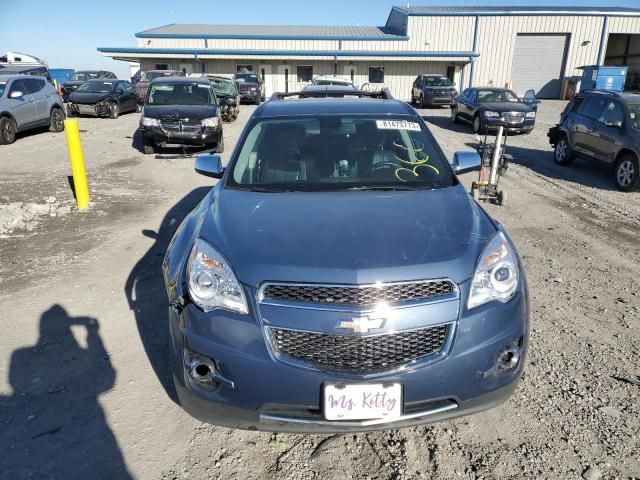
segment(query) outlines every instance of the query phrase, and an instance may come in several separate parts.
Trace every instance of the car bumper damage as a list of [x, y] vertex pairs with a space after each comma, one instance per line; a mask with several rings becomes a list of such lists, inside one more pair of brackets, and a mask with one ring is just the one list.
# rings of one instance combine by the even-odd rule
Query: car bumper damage
[[141, 127], [144, 136], [147, 140], [163, 146], [172, 145], [191, 145], [195, 146], [208, 145], [217, 145], [220, 137], [220, 128], [199, 127], [187, 130], [184, 128], [178, 129], [159, 127]]
[[108, 102], [100, 102], [95, 104], [88, 104], [68, 103], [67, 108], [68, 113], [75, 116], [81, 115], [98, 116], [109, 116], [111, 111]]
[[[468, 311], [463, 304], [470, 285], [460, 285], [458, 298], [448, 298], [387, 312], [388, 324], [378, 336], [385, 342], [395, 334], [427, 328], [446, 328], [446, 335], [437, 348], [426, 355], [388, 369], [349, 371], [337, 371], [296, 358], [270, 335], [271, 329], [297, 331], [296, 336], [320, 326], [313, 334], [334, 335], [335, 325], [355, 312], [351, 310], [311, 310], [262, 303], [256, 289], [245, 286], [247, 298], [253, 298], [248, 316], [220, 310], [205, 313], [190, 303], [169, 308], [173, 376], [180, 403], [187, 412], [200, 420], [228, 427], [268, 431], [320, 433], [383, 430], [439, 421], [489, 409], [507, 400], [516, 388], [522, 372], [527, 349], [529, 324], [526, 288], [521, 288], [512, 300], [504, 304], [495, 302]], [[398, 414], [387, 417], [343, 420], [327, 419], [325, 391], [329, 386], [345, 387], [351, 385], [400, 385], [401, 394]], [[367, 334], [354, 334], [352, 338], [367, 338]], [[302, 352], [312, 344], [302, 342]], [[384, 346], [376, 355], [385, 355]], [[306, 318], [304, 326], [300, 326], [300, 318]], [[393, 325], [402, 325], [396, 332]]]

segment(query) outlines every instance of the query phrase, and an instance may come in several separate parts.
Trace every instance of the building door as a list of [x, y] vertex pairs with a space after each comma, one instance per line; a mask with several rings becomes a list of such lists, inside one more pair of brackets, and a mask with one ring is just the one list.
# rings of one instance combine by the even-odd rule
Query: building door
[[292, 69], [290, 65], [279, 65], [277, 71], [278, 73], [276, 87], [277, 91], [286, 93], [291, 91], [291, 85], [292, 75], [291, 73]]
[[561, 94], [568, 39], [567, 34], [518, 34], [516, 38], [512, 67], [511, 79], [512, 89], [520, 96], [530, 89], [534, 89], [537, 98], [559, 99]]
[[343, 74], [345, 78], [350, 79], [353, 83], [357, 83], [356, 82], [357, 69], [355, 65], [344, 65], [343, 68]]
[[180, 63], [178, 69], [183, 72], [184, 72], [186, 76], [188, 76], [194, 73], [194, 71], [193, 64], [189, 63]]
[[455, 66], [451, 65], [452, 66], [447, 66], [446, 76], [451, 82], [455, 82], [455, 70], [456, 70]]
[[265, 96], [268, 98], [276, 89], [275, 81], [276, 79], [272, 73], [272, 65], [260, 64], [258, 71], [264, 82], [265, 90]]

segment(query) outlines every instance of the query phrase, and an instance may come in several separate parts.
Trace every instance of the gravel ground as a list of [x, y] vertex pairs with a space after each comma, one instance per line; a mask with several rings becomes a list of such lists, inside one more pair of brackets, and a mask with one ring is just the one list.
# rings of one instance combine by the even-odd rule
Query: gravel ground
[[[74, 210], [67, 177], [69, 171], [64, 135], [41, 132], [21, 137], [14, 145], [0, 147], [0, 325], [0, 478], [246, 479], [371, 478], [406, 479], [487, 479], [520, 478], [557, 479], [640, 478], [640, 299], [638, 295], [640, 195], [616, 192], [610, 171], [578, 161], [570, 169], [555, 166], [546, 135], [565, 103], [548, 101], [541, 105], [536, 130], [530, 135], [509, 137], [508, 150], [516, 159], [502, 182], [509, 196], [505, 207], [485, 205], [492, 215], [506, 225], [524, 260], [530, 285], [532, 326], [529, 362], [517, 392], [507, 403], [493, 410], [453, 421], [397, 431], [339, 436], [272, 434], [230, 430], [203, 424], [189, 417], [174, 403], [166, 366], [166, 307], [160, 272], [162, 254], [181, 218], [205, 195], [210, 181], [194, 173], [189, 152], [170, 151], [151, 157], [138, 152], [137, 114], [126, 115], [118, 119], [79, 119], [93, 203], [86, 213]], [[448, 155], [474, 144], [470, 126], [450, 124], [446, 109], [421, 111]], [[246, 107], [237, 123], [225, 126], [225, 143], [229, 152], [253, 107]], [[462, 180], [469, 186], [474, 175], [466, 174]]]

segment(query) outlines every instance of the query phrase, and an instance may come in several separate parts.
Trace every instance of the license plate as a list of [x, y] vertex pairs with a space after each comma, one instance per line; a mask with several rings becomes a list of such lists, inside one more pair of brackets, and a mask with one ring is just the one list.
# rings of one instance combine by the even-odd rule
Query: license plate
[[396, 418], [402, 416], [402, 385], [398, 383], [391, 384], [325, 384], [324, 389], [324, 415], [327, 420], [361, 420], [387, 418]]
[[96, 112], [95, 107], [91, 105], [79, 105], [79, 112], [82, 114], [95, 114]]

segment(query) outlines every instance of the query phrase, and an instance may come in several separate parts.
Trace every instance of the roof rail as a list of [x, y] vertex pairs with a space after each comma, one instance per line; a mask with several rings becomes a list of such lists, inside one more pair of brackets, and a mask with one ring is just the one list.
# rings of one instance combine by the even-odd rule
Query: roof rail
[[388, 100], [395, 99], [388, 88], [385, 88], [378, 91], [346, 90], [319, 90], [292, 92], [274, 92], [268, 100], [271, 101], [283, 100], [290, 97], [307, 98], [327, 98], [354, 97], [363, 98], [363, 97]]

